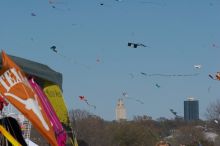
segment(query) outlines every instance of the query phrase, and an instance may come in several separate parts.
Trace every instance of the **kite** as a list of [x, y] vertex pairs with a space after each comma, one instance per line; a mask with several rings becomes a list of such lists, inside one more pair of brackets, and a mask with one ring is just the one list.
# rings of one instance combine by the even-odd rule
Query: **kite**
[[173, 110], [174, 109], [170, 109], [170, 111], [175, 117], [176, 118], [183, 118], [180, 116], [176, 114], [178, 113]]
[[32, 16], [36, 16], [36, 14], [32, 12], [31, 15]]
[[128, 46], [133, 48], [137, 48], [139, 46], [144, 47], [148, 47], [146, 45], [139, 43], [134, 43], [128, 42]]
[[155, 76], [168, 77], [175, 77], [179, 76], [177, 77], [185, 76], [183, 77], [190, 76], [195, 76], [199, 75], [199, 73], [191, 74], [163, 74], [157, 73], [153, 74], [149, 74], [142, 72], [141, 73], [142, 75], [150, 77]]
[[220, 46], [215, 44], [212, 44], [212, 47], [216, 48], [220, 48]]
[[194, 65], [194, 68], [199, 69], [203, 66], [199, 64], [198, 65]]
[[141, 72], [141, 74], [146, 76], [147, 74], [143, 72]]
[[214, 78], [210, 73], [209, 76], [210, 78], [214, 80], [220, 80], [220, 72], [217, 72]]
[[100, 57], [97, 57], [96, 59], [96, 63], [101, 63], [101, 61]]
[[126, 99], [130, 99], [135, 101], [141, 104], [144, 104], [144, 102], [138, 99], [131, 97], [130, 98], [126, 92], [123, 92], [122, 94], [125, 100]]
[[72, 26], [77, 26], [77, 24], [73, 23]]
[[96, 109], [96, 106], [95, 105], [91, 105], [88, 101], [85, 96], [79, 96], [80, 100], [83, 101], [89, 106], [94, 107], [92, 108]]
[[[64, 11], [66, 8], [68, 11], [67, 4], [65, 1], [61, 0], [50, 0], [48, 1], [49, 5], [51, 5], [52, 8], [60, 11]], [[65, 8], [60, 8], [56, 7], [59, 5], [59, 7], [63, 7]]]
[[53, 46], [49, 48], [51, 49], [51, 50], [56, 53], [58, 52], [56, 48], [56, 46]]
[[52, 0], [47, 1], [50, 3], [48, 4], [53, 4], [55, 2]]
[[124, 92], [121, 94], [125, 97], [128, 97], [128, 94], [125, 92]]
[[160, 85], [156, 83], [155, 86], [158, 88], [160, 88]]
[[220, 80], [220, 72], [217, 72], [216, 77], [216, 79]]
[[210, 73], [209, 76], [211, 79], [215, 79], [214, 78]]
[[34, 38], [32, 37], [29, 39], [32, 41], [34, 41]]
[[176, 116], [177, 114], [177, 112], [176, 112], [172, 109], [169, 110]]

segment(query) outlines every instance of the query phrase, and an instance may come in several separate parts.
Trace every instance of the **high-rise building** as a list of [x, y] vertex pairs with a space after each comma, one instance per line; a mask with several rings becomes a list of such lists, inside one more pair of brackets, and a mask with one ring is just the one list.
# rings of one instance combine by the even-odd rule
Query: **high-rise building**
[[116, 121], [121, 121], [126, 120], [126, 111], [123, 100], [122, 98], [119, 98], [117, 103], [116, 110]]
[[199, 101], [194, 99], [195, 98], [190, 97], [185, 101], [184, 102], [184, 120], [187, 121], [194, 121], [199, 120]]

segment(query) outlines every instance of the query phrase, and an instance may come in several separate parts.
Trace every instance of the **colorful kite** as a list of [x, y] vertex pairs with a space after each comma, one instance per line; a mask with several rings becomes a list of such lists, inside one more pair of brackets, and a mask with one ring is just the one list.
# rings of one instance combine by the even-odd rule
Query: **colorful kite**
[[89, 103], [85, 96], [79, 96], [80, 100], [83, 101], [89, 106], [94, 107], [92, 108], [96, 109], [96, 106]]
[[217, 72], [215, 76], [217, 80], [220, 80], [220, 72]]
[[217, 72], [214, 77], [210, 74], [209, 75], [210, 78], [214, 80], [220, 80], [220, 72]]
[[2, 51], [2, 68], [0, 71], [0, 92], [1, 96], [6, 98], [8, 102], [9, 102], [22, 113], [23, 113], [26, 118], [30, 120], [30, 121], [39, 132], [47, 139], [50, 144], [54, 146], [58, 146], [55, 135], [55, 133], [51, 125], [51, 123], [47, 116], [41, 103], [38, 98], [36, 93], [33, 89], [29, 83], [27, 78], [22, 70], [8, 57], [4, 51]]

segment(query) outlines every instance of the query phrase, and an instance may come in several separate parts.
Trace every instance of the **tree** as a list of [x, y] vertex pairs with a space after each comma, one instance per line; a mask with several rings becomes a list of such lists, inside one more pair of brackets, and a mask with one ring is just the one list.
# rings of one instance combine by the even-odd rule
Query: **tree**
[[188, 125], [184, 126], [178, 128], [174, 134], [174, 135], [173, 139], [175, 140], [174, 143], [175, 143], [174, 145], [184, 144], [190, 146], [200, 145], [198, 144], [201, 143], [202, 145], [209, 146], [214, 146], [213, 143], [214, 142], [207, 141], [205, 137], [203, 128], [199, 127], [201, 126], [196, 126], [193, 124], [189, 123]]
[[212, 103], [211, 102], [207, 109], [206, 118], [207, 116], [208, 120], [213, 120], [217, 119], [215, 120], [220, 120], [220, 101], [219, 98], [216, 102]]
[[207, 107], [207, 111], [206, 116], [208, 120], [207, 125], [208, 123], [208, 127], [212, 128], [213, 130], [214, 131], [218, 133], [219, 135], [220, 133], [220, 102], [219, 98], [216, 102], [210, 103], [211, 104]]
[[77, 138], [83, 140], [91, 146], [102, 146], [106, 144], [104, 143], [108, 143], [108, 139], [110, 139], [105, 136], [106, 135], [105, 131], [106, 127], [105, 125], [105, 121], [99, 117], [88, 112], [84, 110], [82, 110], [76, 109], [78, 110], [74, 110], [70, 111], [70, 115], [73, 129], [75, 131]]

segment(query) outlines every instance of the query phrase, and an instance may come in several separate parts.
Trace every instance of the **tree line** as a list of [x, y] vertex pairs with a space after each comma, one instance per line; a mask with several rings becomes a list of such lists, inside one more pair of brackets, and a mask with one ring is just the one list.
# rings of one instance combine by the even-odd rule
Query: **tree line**
[[[210, 104], [207, 109], [206, 116], [206, 120], [202, 120], [187, 122], [182, 119], [177, 118], [175, 119], [158, 118], [157, 120], [150, 119], [147, 115], [139, 116], [134, 116], [132, 120], [128, 121], [107, 121], [96, 115], [84, 110], [76, 109], [69, 111], [70, 122], [72, 127], [73, 132], [77, 139], [79, 146], [155, 146], [156, 143], [161, 140], [165, 140], [169, 142], [172, 146], [180, 146], [181, 144], [187, 146], [220, 146], [220, 99], [215, 102]], [[34, 128], [32, 128], [31, 135], [31, 139], [38, 144], [42, 146], [49, 144], [43, 138], [39, 136]], [[215, 134], [213, 140], [212, 137], [207, 137], [208, 134]]]

